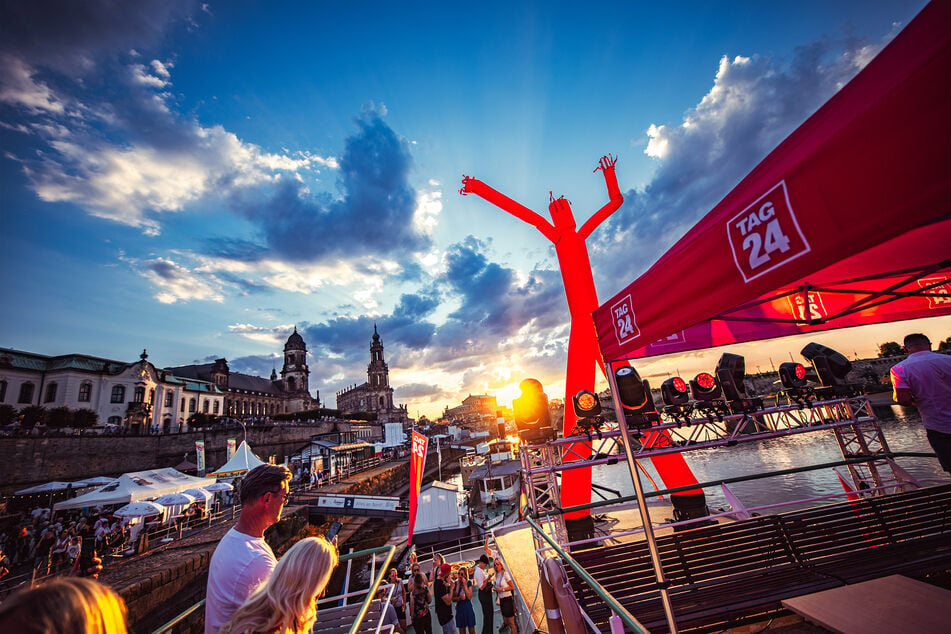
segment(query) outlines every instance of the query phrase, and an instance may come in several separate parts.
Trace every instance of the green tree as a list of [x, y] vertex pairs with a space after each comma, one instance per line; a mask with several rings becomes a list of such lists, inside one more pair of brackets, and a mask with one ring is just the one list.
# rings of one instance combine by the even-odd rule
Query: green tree
[[48, 412], [44, 407], [33, 405], [25, 408], [20, 412], [21, 420], [21, 425], [25, 428], [31, 428], [36, 425], [45, 424], [48, 418]]
[[879, 357], [882, 358], [903, 355], [903, 349], [901, 345], [896, 342], [892, 341], [884, 343], [879, 345]]
[[2, 404], [0, 407], [0, 426], [5, 426], [17, 422], [18, 418], [18, 412], [14, 406], [7, 404]]
[[55, 428], [61, 428], [69, 426], [72, 421], [72, 411], [66, 406], [59, 406], [48, 411], [47, 420], [48, 425]]
[[188, 418], [188, 422], [189, 426], [204, 427], [213, 424], [218, 417], [210, 414], [202, 413], [197, 413]]
[[78, 428], [86, 428], [94, 426], [98, 423], [98, 414], [92, 410], [87, 408], [83, 408], [72, 412], [72, 426]]

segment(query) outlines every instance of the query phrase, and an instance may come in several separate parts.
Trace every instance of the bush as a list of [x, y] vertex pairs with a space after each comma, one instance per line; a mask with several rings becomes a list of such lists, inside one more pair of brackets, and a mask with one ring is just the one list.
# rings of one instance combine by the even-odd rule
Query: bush
[[72, 412], [72, 426], [78, 428], [86, 428], [94, 426], [98, 423], [98, 415], [94, 410], [83, 408]]
[[72, 421], [72, 411], [66, 406], [59, 406], [48, 411], [47, 419], [47, 423], [50, 427], [59, 428], [70, 426]]
[[46, 424], [48, 417], [48, 412], [44, 407], [32, 405], [25, 408], [20, 412], [21, 420], [21, 426], [25, 428], [31, 428], [36, 425]]
[[2, 404], [0, 407], [0, 426], [5, 426], [17, 422], [18, 418], [18, 412], [14, 406], [7, 404]]

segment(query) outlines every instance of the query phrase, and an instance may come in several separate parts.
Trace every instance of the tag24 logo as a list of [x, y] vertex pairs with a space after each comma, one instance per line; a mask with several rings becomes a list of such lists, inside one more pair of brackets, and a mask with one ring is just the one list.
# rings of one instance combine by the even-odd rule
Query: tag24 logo
[[754, 203], [729, 220], [727, 224], [727, 234], [735, 263], [746, 283], [796, 258], [809, 252], [810, 248], [800, 229], [789, 201], [785, 181], [781, 181]]

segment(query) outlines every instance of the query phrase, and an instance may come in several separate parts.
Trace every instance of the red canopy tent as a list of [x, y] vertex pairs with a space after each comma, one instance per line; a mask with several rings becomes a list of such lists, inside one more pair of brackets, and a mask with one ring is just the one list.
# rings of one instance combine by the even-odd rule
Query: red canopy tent
[[650, 269], [593, 313], [604, 360], [629, 359], [842, 327], [951, 314], [951, 2], [932, 2], [848, 84], [786, 139]]

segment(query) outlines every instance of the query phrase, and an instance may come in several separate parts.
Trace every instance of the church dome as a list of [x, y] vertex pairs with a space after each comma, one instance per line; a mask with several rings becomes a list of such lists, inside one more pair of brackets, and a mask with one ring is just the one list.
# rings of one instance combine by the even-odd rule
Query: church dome
[[290, 336], [287, 341], [285, 345], [285, 350], [298, 349], [302, 350], [306, 350], [306, 345], [301, 335], [297, 332], [296, 325], [294, 331]]

